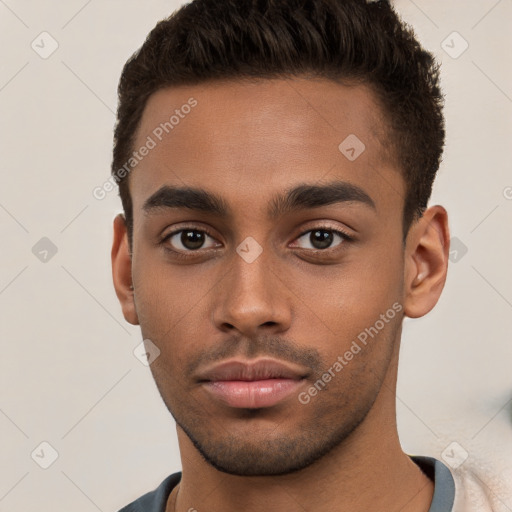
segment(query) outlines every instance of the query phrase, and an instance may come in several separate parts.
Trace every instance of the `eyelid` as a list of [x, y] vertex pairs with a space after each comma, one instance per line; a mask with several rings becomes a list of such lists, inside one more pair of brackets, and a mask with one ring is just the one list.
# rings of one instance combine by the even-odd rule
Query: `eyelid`
[[320, 224], [314, 225], [303, 230], [300, 234], [296, 236], [294, 240], [303, 236], [308, 233], [312, 231], [318, 230], [322, 230], [331, 231], [340, 235], [340, 236], [348, 241], [354, 241], [355, 239], [348, 231], [341, 227], [337, 225], [330, 225], [327, 221], [323, 223], [320, 221], [316, 221], [321, 223]]
[[213, 235], [212, 231], [207, 228], [203, 227], [195, 226], [185, 226], [172, 230], [164, 237], [167, 238], [183, 231], [196, 231], [198, 232], [207, 234], [210, 238], [217, 240], [217, 238]]
[[175, 228], [171, 231], [162, 236], [162, 240], [165, 240], [171, 237], [180, 232], [188, 230], [193, 231], [203, 232], [205, 233], [212, 238], [215, 238], [209, 229], [205, 227], [197, 225], [183, 225], [185, 226], [180, 226], [177, 228]]

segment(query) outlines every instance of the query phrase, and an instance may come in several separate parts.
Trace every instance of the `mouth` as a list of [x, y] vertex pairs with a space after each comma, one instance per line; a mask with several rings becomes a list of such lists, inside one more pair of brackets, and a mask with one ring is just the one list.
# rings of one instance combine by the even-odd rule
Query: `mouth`
[[308, 373], [301, 369], [272, 359], [263, 359], [253, 363], [233, 360], [219, 364], [205, 371], [199, 375], [198, 381], [211, 397], [233, 408], [246, 408], [250, 409], [270, 407], [278, 404], [297, 391], [304, 381]]

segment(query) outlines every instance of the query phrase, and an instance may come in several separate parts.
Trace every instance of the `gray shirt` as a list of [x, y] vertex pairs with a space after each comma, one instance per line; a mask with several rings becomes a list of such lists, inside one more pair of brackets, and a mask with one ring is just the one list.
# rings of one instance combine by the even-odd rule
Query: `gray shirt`
[[[428, 512], [451, 512], [453, 506], [455, 495], [455, 487], [454, 480], [450, 471], [442, 462], [434, 458], [426, 456], [409, 456], [434, 483], [434, 492], [432, 502]], [[168, 497], [172, 490], [179, 482], [181, 478], [181, 471], [168, 476], [156, 489], [144, 495], [128, 505], [122, 508], [119, 512], [165, 512]]]

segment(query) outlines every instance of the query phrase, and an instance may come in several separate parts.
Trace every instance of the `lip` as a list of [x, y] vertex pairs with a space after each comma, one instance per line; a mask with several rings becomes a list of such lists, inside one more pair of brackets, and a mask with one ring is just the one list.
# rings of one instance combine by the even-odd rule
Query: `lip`
[[231, 407], [238, 408], [257, 408], [270, 407], [279, 403], [295, 391], [303, 382], [308, 373], [302, 369], [273, 359], [260, 359], [254, 362], [235, 360], [227, 361], [216, 365], [198, 374], [198, 380], [209, 394], [216, 399]]

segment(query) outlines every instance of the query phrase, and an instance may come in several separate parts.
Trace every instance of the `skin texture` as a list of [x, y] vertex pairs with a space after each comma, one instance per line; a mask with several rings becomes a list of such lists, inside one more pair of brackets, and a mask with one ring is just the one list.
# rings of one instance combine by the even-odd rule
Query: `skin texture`
[[[387, 147], [388, 129], [372, 91], [363, 85], [350, 86], [319, 79], [286, 79], [220, 82], [161, 90], [149, 97], [134, 146], [139, 148], [159, 125], [193, 96], [198, 103], [133, 170], [129, 178], [134, 210], [133, 255], [129, 249], [123, 215], [115, 217], [112, 256], [114, 284], [126, 321], [141, 327], [142, 335], [161, 350], [150, 368], [163, 400], [176, 421], [183, 471], [179, 489], [169, 497], [168, 510], [249, 511], [265, 510], [366, 511], [428, 511], [434, 485], [401, 450], [396, 427], [395, 393], [402, 318], [423, 316], [435, 306], [446, 280], [449, 234], [446, 209], [432, 205], [419, 221], [413, 223], [403, 246], [401, 225], [406, 185]], [[361, 349], [306, 405], [294, 394], [270, 408], [234, 409], [212, 398], [197, 380], [197, 373], [212, 363], [235, 357], [246, 360], [266, 356], [293, 364], [307, 375], [298, 391], [305, 392], [348, 350], [359, 335], [396, 304], [401, 309]], [[285, 213], [272, 220], [266, 215], [270, 199], [299, 184], [321, 185], [338, 179], [360, 187], [374, 201], [375, 209], [355, 200]], [[181, 207], [143, 211], [144, 202], [164, 185], [198, 187], [222, 197], [231, 212], [226, 218]], [[203, 246], [181, 245], [180, 234], [164, 241], [167, 235], [180, 229], [208, 230]], [[365, 143], [365, 150], [352, 162], [337, 147], [351, 133]], [[332, 234], [332, 244], [321, 250], [313, 243], [310, 230], [343, 230], [352, 240]], [[256, 240], [263, 252], [249, 264], [235, 249], [249, 236]], [[190, 255], [189, 259], [179, 259], [165, 248]]]

